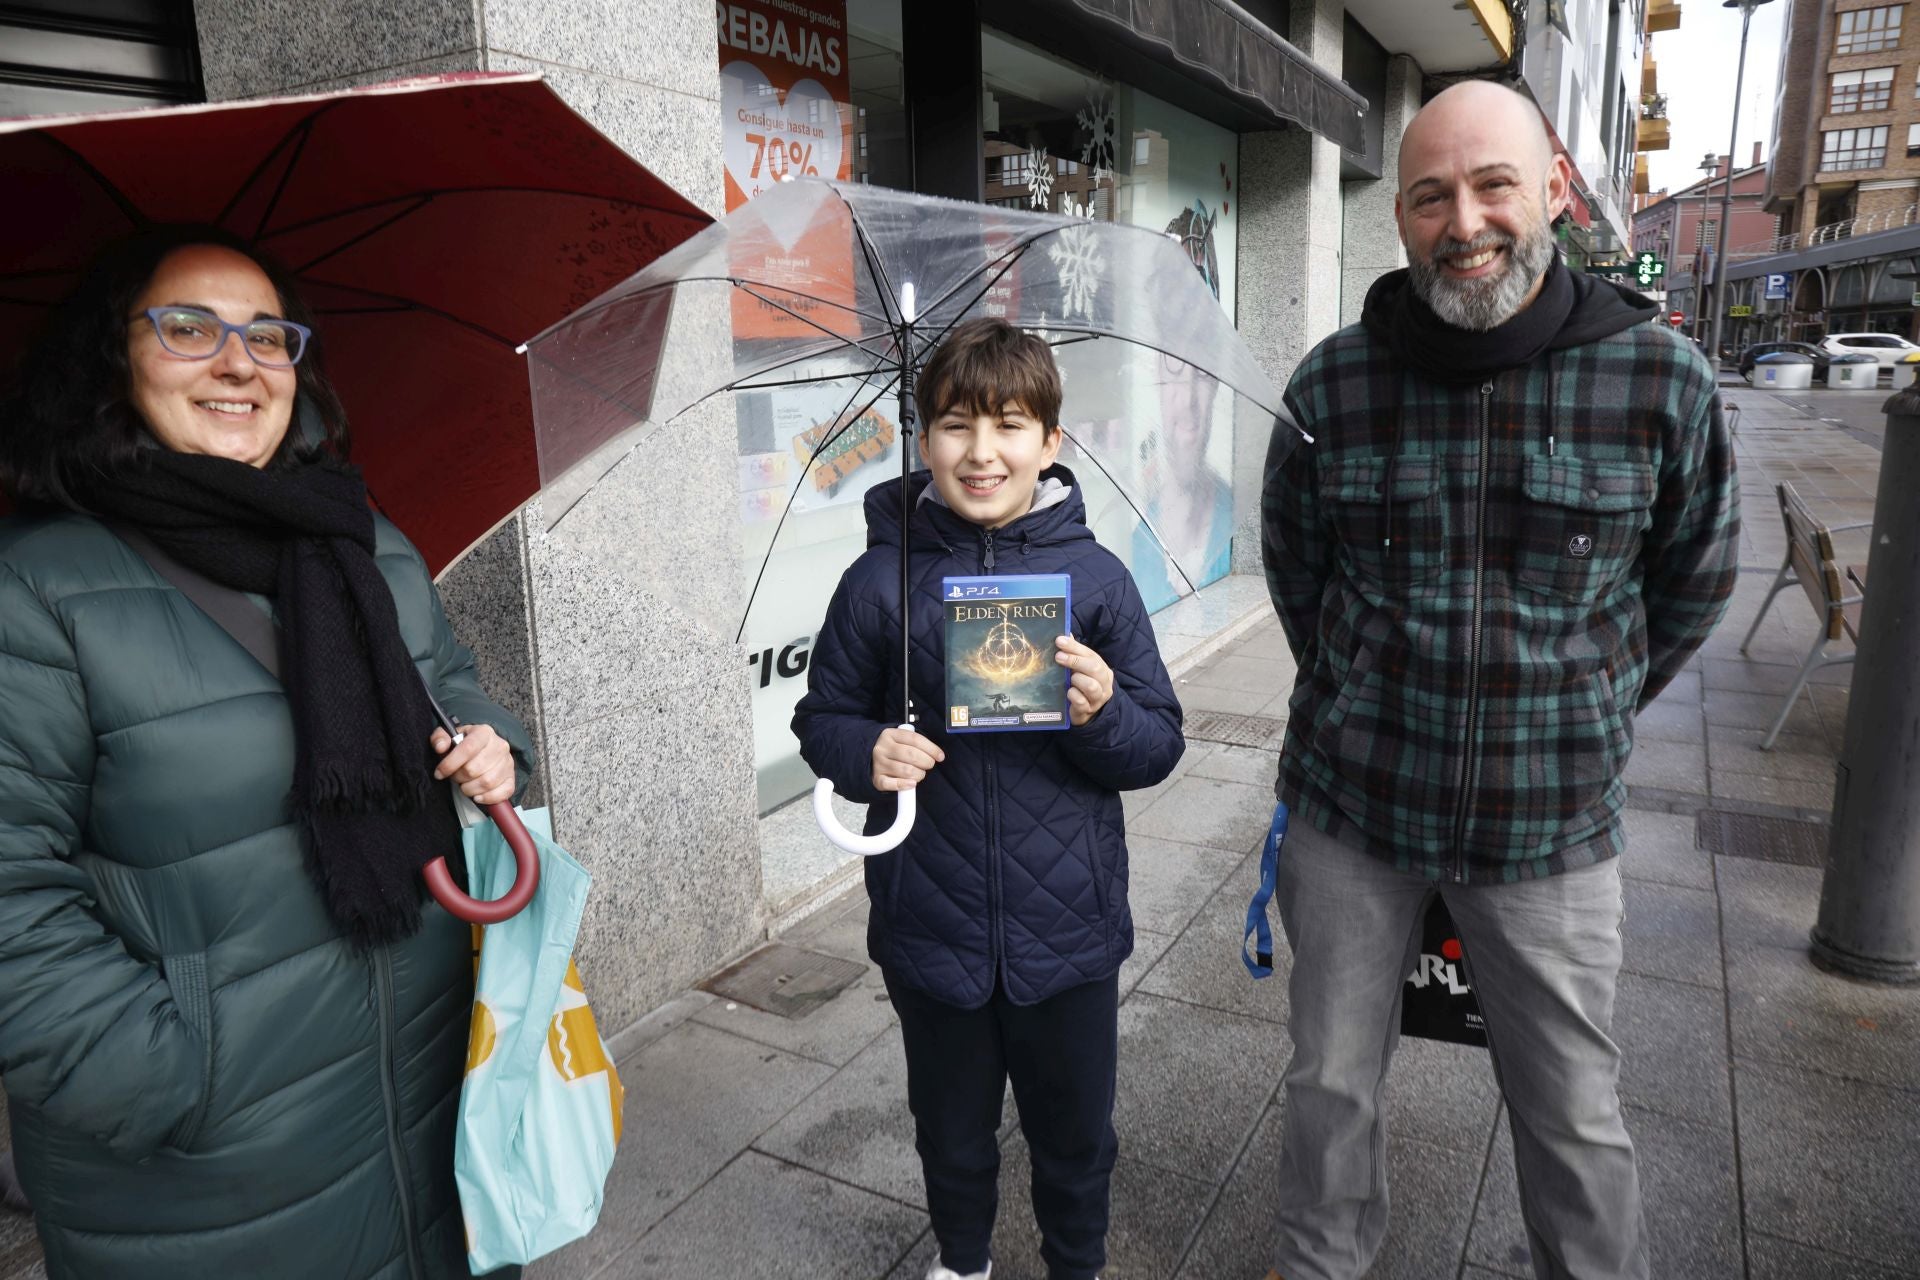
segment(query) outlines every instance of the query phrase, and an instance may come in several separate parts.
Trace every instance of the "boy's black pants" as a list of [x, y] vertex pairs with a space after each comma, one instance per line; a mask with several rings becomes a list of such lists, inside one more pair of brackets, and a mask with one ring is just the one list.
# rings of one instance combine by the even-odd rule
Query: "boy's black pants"
[[964, 1275], [986, 1269], [996, 1208], [1000, 1155], [998, 1136], [1006, 1083], [1010, 1078], [1032, 1165], [1032, 1200], [1050, 1280], [1094, 1280], [1105, 1261], [1110, 1179], [1119, 1146], [1112, 1122], [1117, 1060], [1118, 975], [1069, 989], [1032, 1006], [1014, 1006], [1000, 988], [981, 1009], [963, 1010], [912, 990], [888, 974], [885, 983], [901, 1023], [908, 1067], [908, 1095], [924, 1172], [931, 1221], [945, 1267]]

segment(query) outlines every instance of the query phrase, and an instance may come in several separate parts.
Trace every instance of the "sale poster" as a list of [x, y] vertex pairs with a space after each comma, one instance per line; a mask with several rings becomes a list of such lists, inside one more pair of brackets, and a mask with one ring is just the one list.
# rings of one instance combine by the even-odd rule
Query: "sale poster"
[[[851, 102], [846, 0], [729, 0], [716, 4], [721, 71], [726, 210], [731, 212], [781, 182], [810, 176], [847, 181], [852, 173], [855, 113]], [[819, 333], [818, 325], [834, 332], [854, 333], [850, 315], [820, 300], [853, 306], [852, 247], [845, 218], [834, 218], [799, 231], [794, 240], [735, 265], [745, 279], [762, 282], [768, 302], [737, 292], [734, 304], [735, 339], [790, 338]]]

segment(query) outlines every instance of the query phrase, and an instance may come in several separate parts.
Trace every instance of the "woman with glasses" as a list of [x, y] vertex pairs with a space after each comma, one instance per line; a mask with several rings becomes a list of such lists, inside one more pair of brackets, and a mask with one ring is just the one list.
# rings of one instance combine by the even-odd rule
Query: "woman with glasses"
[[[434, 1279], [469, 1275], [453, 1173], [453, 1131], [471, 1010], [472, 933], [421, 895], [419, 869], [440, 855], [460, 862], [450, 783], [483, 805], [513, 796], [531, 756], [524, 730], [479, 690], [470, 654], [454, 641], [421, 557], [368, 503], [309, 315], [288, 277], [236, 239], [206, 228], [150, 232], [110, 253], [54, 316], [0, 403], [0, 479], [20, 513], [0, 523], [0, 1063], [17, 1169], [55, 1280], [224, 1276]], [[278, 677], [173, 583], [182, 569], [275, 621]], [[436, 727], [423, 678], [466, 731], [457, 746]]]

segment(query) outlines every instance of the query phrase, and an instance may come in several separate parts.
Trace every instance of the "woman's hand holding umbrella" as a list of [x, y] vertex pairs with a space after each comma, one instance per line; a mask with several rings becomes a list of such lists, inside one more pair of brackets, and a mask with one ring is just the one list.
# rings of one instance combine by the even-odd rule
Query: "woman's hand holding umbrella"
[[435, 770], [435, 778], [451, 780], [475, 804], [482, 807], [511, 800], [515, 784], [515, 772], [510, 746], [486, 724], [463, 725], [458, 742], [442, 728], [435, 728], [430, 739], [433, 749], [444, 757]]

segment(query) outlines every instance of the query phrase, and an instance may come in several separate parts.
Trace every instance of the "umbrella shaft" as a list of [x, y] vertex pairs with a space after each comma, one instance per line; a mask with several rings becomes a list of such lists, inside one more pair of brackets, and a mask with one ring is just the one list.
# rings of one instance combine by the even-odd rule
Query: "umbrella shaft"
[[900, 383], [901, 457], [901, 517], [902, 539], [900, 548], [902, 653], [902, 724], [913, 724], [910, 688], [910, 666], [911, 638], [909, 605], [911, 586], [909, 562], [911, 540], [910, 527], [912, 508], [909, 480], [911, 469], [911, 445], [915, 412], [912, 325], [908, 323], [903, 329], [900, 347], [903, 357]]

